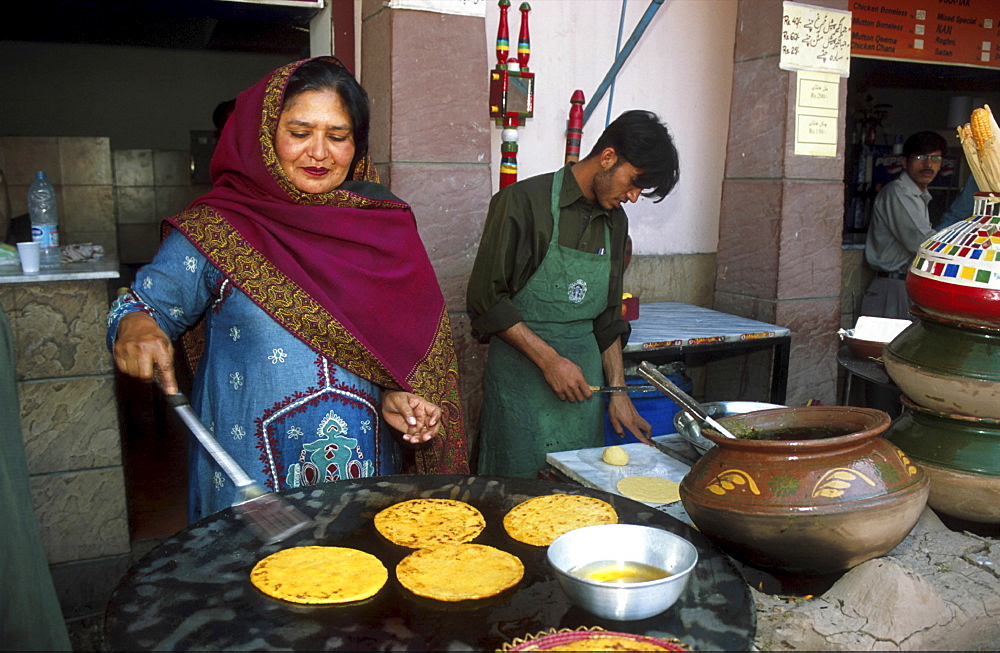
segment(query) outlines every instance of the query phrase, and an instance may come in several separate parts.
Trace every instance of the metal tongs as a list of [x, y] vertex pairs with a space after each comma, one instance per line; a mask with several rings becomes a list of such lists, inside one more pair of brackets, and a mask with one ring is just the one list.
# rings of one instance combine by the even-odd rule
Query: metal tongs
[[638, 374], [649, 381], [655, 387], [675, 401], [678, 405], [695, 419], [711, 428], [726, 438], [737, 439], [735, 435], [713, 418], [704, 407], [681, 389], [647, 361], [642, 361], [638, 367]]

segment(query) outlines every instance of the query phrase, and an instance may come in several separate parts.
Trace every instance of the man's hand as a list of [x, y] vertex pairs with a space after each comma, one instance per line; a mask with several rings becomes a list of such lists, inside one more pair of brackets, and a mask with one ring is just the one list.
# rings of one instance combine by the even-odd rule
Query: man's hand
[[382, 414], [387, 423], [402, 434], [403, 439], [407, 442], [417, 444], [425, 442], [437, 435], [440, 426], [441, 410], [438, 406], [415, 394], [402, 391], [388, 390], [383, 393], [382, 402]]
[[557, 357], [553, 362], [542, 369], [545, 380], [556, 395], [561, 401], [579, 402], [590, 398], [593, 394], [579, 366], [568, 359], [563, 357]]
[[579, 402], [590, 398], [593, 394], [589, 384], [585, 378], [579, 365], [561, 355], [533, 331], [522, 321], [496, 334], [513, 347], [522, 353], [538, 367], [547, 383], [561, 401]]
[[134, 312], [126, 315], [120, 320], [113, 354], [118, 369], [125, 374], [150, 383], [154, 377], [154, 367], [159, 374], [161, 386], [166, 394], [176, 394], [178, 390], [173, 364], [174, 358], [174, 350], [169, 338], [152, 317], [144, 312]]
[[612, 428], [619, 437], [624, 437], [624, 430], [628, 431], [641, 442], [652, 446], [651, 436], [652, 432], [651, 425], [642, 417], [638, 413], [628, 395], [624, 393], [613, 393], [609, 400], [608, 413]]

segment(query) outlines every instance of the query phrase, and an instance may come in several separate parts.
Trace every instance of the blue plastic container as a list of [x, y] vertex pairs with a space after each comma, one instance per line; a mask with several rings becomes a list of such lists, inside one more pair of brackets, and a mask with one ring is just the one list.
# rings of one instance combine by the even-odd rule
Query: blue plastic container
[[[650, 392], [629, 392], [628, 394], [640, 415], [649, 422], [652, 427], [652, 436], [658, 436], [674, 433], [676, 429], [673, 424], [673, 417], [681, 410], [679, 406], [658, 390]], [[605, 410], [604, 421], [605, 445], [618, 445], [639, 442], [626, 428], [623, 437], [619, 437], [612, 428], [609, 418]], [[683, 374], [667, 375], [667, 378], [685, 392], [690, 394], [692, 387], [691, 379]], [[646, 379], [639, 377], [630, 377], [626, 379], [626, 385], [650, 385]]]

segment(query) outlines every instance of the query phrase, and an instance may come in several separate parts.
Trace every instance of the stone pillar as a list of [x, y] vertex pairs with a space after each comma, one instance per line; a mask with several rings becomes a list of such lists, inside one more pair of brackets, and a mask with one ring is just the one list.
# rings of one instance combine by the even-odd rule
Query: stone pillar
[[465, 290], [492, 192], [490, 172], [490, 121], [488, 113], [488, 69], [484, 18], [388, 8], [376, 0], [365, 0], [362, 6], [361, 51], [361, 80], [370, 97], [372, 108], [371, 154], [384, 183], [398, 196], [412, 204], [418, 227], [445, 295], [459, 354], [470, 444], [475, 437], [486, 348], [472, 340], [465, 305]]
[[[840, 325], [841, 250], [844, 199], [844, 133], [847, 86], [843, 78], [840, 86], [837, 157], [795, 156], [794, 146], [795, 73], [779, 69], [782, 0], [739, 0], [730, 124], [721, 211], [714, 308], [718, 310], [791, 328], [792, 342], [787, 404], [799, 405], [816, 398], [829, 405], [836, 403], [838, 329]], [[755, 356], [742, 359], [740, 371], [728, 374], [709, 373], [709, 379], [726, 379], [711, 389], [716, 398], [732, 400], [761, 387], [766, 394], [767, 363]], [[813, 0], [810, 4], [835, 9], [849, 9], [847, 0]]]

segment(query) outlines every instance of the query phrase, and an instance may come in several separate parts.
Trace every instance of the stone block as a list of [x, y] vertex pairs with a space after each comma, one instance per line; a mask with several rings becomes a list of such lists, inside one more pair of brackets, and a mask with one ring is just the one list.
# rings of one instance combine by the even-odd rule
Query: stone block
[[[393, 98], [391, 56], [392, 31], [391, 10], [363, 13], [362, 34], [362, 70], [361, 82], [368, 94], [371, 107], [371, 129], [369, 137], [369, 154], [376, 163], [388, 162], [391, 157], [391, 145], [393, 132], [392, 115], [392, 106]], [[368, 47], [368, 43], [379, 43], [380, 47]]]
[[16, 372], [18, 380], [27, 380], [110, 373], [112, 366], [111, 356], [105, 347], [106, 313], [108, 305], [106, 280], [23, 284], [14, 293], [14, 306], [8, 313], [18, 355]]
[[651, 255], [633, 256], [624, 277], [624, 291], [631, 293], [642, 302], [653, 302], [676, 301], [706, 307], [711, 307], [714, 290], [716, 271], [716, 254], [703, 254]]
[[34, 507], [39, 523], [42, 539], [49, 564], [129, 553], [129, 536], [123, 471], [120, 466], [31, 477], [30, 482]]
[[362, 20], [366, 20], [380, 13], [389, 13], [384, 0], [362, 0], [361, 12]]
[[734, 55], [734, 61], [739, 62], [752, 59], [769, 58], [773, 61], [780, 55], [781, 35], [781, 24], [783, 12], [783, 3], [779, 0], [755, 0], [738, 2], [737, 27]]
[[783, 184], [778, 180], [744, 180], [726, 179], [723, 184], [715, 290], [771, 299], [776, 296], [778, 280], [779, 245], [781, 230], [782, 198]]
[[184, 185], [189, 187], [191, 180], [191, 164], [190, 153], [185, 150], [153, 150], [153, 159], [154, 185], [159, 186]]
[[788, 405], [803, 405], [810, 399], [820, 400], [824, 405], [835, 405], [837, 401], [837, 369], [836, 352], [840, 345], [836, 333], [840, 325], [839, 298], [777, 302], [774, 323], [791, 329], [792, 334], [787, 401]]
[[58, 141], [63, 185], [111, 185], [113, 181], [110, 147], [110, 139], [106, 137], [60, 137]]
[[61, 245], [79, 242], [72, 234], [84, 231], [104, 231], [114, 234], [116, 225], [114, 203], [113, 186], [107, 185], [63, 185], [62, 190], [62, 199], [63, 203], [60, 207], [60, 217]]
[[50, 182], [57, 186], [62, 184], [62, 175], [59, 156], [58, 137], [16, 137], [10, 136], [0, 138], [5, 154], [6, 167], [4, 171], [10, 186], [19, 185], [29, 186], [34, 179], [36, 171], [44, 170]]
[[51, 381], [21, 382], [18, 387], [22, 428], [30, 474], [42, 474], [122, 465], [114, 378], [110, 375]]
[[786, 180], [782, 186], [782, 198], [777, 299], [790, 299], [830, 297], [838, 296], [841, 282], [841, 250], [843, 219], [843, 182], [799, 182]]
[[184, 211], [195, 197], [190, 185], [156, 185], [155, 190], [155, 222]]
[[15, 301], [16, 285], [0, 284], [0, 306], [9, 320], [11, 314], [16, 310]]
[[782, 176], [783, 164], [781, 153], [785, 151], [790, 104], [789, 95], [794, 74], [778, 69], [776, 57], [768, 57], [739, 62], [734, 65], [733, 86], [725, 174], [726, 178], [759, 179], [776, 178]]
[[112, 152], [112, 157], [114, 172], [114, 185], [118, 187], [149, 186], [154, 185], [153, 162], [153, 151], [146, 149], [134, 149], [130, 150], [116, 150]]
[[145, 186], [134, 185], [130, 186], [118, 186], [115, 190], [117, 198], [117, 220], [119, 224], [140, 224], [159, 223], [163, 216], [158, 214], [156, 208], [156, 189], [151, 185]]
[[[450, 311], [461, 311], [465, 309], [465, 295], [468, 281], [489, 203], [491, 186], [488, 165], [439, 165], [393, 164], [392, 168], [392, 191], [412, 205], [419, 230], [433, 265]], [[428, 184], [427, 179], [434, 179], [434, 184]]]
[[392, 114], [392, 161], [449, 162], [481, 163], [489, 160], [491, 124], [488, 114], [488, 53], [483, 47], [484, 18], [419, 11], [395, 10], [392, 15]]
[[[8, 194], [11, 206], [11, 216], [16, 216], [28, 213], [27, 200], [27, 196], [29, 184], [8, 184]], [[57, 192], [57, 200], [58, 198], [58, 190]]]

